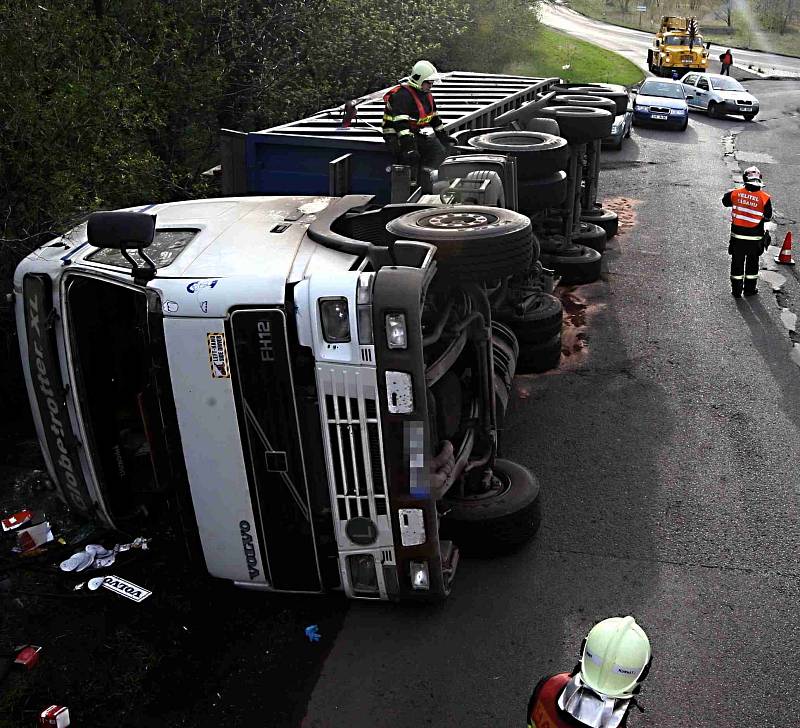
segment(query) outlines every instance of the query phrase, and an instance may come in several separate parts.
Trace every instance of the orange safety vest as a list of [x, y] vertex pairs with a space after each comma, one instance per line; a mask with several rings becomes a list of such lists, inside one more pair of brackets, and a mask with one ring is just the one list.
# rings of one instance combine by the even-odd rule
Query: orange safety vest
[[[422, 102], [422, 98], [414, 88], [407, 84], [401, 84], [390, 90], [383, 98], [384, 102], [388, 109], [392, 94], [393, 95], [405, 87], [410, 93], [417, 107], [418, 119], [409, 118], [409, 125], [413, 130], [417, 130], [423, 127], [428, 126], [436, 114], [436, 110], [435, 101], [432, 94], [428, 93], [431, 107], [430, 113], [426, 111]], [[394, 118], [386, 114], [383, 120], [388, 121]]]
[[764, 212], [766, 204], [770, 198], [768, 194], [762, 190], [752, 191], [742, 188], [731, 191], [732, 213], [732, 223], [741, 227], [754, 228], [763, 222]]
[[538, 691], [538, 695], [531, 709], [528, 719], [528, 728], [572, 728], [577, 724], [573, 721], [568, 723], [560, 717], [557, 702], [559, 696], [564, 688], [569, 682], [571, 678], [570, 673], [560, 673], [547, 679]]

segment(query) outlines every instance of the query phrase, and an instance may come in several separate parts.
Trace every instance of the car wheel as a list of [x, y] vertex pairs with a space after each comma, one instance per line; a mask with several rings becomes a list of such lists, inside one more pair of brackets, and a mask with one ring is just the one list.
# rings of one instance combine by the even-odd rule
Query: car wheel
[[748, 122], [752, 122], [756, 115], [756, 114], [751, 113], [749, 114], [744, 114], [742, 115], [744, 120]]
[[490, 555], [506, 552], [519, 547], [536, 535], [541, 523], [540, 488], [538, 481], [526, 468], [507, 460], [496, 459], [492, 467], [492, 489], [485, 493], [457, 495], [452, 490], [441, 500], [446, 509], [441, 520], [440, 530], [443, 537], [452, 540], [465, 555]]
[[482, 281], [500, 279], [528, 269], [533, 257], [533, 235], [529, 218], [519, 213], [501, 208], [465, 205], [450, 207], [436, 207], [416, 210], [390, 221], [386, 226], [387, 232], [395, 239], [424, 241], [437, 245], [437, 261], [440, 271], [450, 278], [466, 281]]
[[591, 222], [582, 221], [580, 224], [580, 232], [572, 234], [572, 242], [577, 245], [583, 245], [600, 253], [604, 252], [606, 248], [607, 236], [605, 230], [598, 225]]
[[568, 190], [567, 174], [563, 171], [559, 171], [541, 179], [526, 180], [518, 182], [518, 207], [521, 212], [526, 213], [552, 208], [561, 205], [566, 198]]
[[517, 159], [519, 180], [535, 179], [546, 177], [566, 168], [569, 158], [569, 149], [565, 138], [541, 132], [504, 131], [481, 135], [470, 139], [469, 144], [477, 149], [489, 152], [496, 152], [513, 155]]
[[687, 129], [688, 125], [688, 116], [684, 121], [684, 123], [679, 128], [680, 131], [684, 131]]
[[540, 115], [547, 118], [553, 118], [558, 122], [562, 137], [571, 143], [580, 144], [609, 136], [613, 125], [614, 115], [607, 110], [590, 107], [585, 108], [572, 106], [549, 106], [540, 110]]
[[565, 284], [581, 284], [594, 282], [600, 278], [602, 263], [601, 253], [582, 245], [575, 245], [573, 249], [562, 251], [556, 254], [542, 252], [540, 259], [543, 265], [556, 271], [561, 277], [561, 282]]
[[708, 116], [712, 118], [718, 118], [717, 103], [712, 101], [708, 105]]
[[598, 206], [592, 209], [584, 210], [581, 216], [581, 221], [591, 223], [602, 228], [608, 240], [613, 237], [618, 233], [618, 216], [616, 212]]

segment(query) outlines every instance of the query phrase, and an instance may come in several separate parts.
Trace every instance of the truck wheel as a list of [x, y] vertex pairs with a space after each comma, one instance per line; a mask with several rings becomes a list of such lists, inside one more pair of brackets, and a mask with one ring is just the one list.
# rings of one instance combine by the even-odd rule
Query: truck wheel
[[554, 269], [561, 277], [561, 282], [565, 284], [580, 284], [594, 282], [600, 277], [602, 262], [600, 253], [582, 245], [577, 245], [570, 249], [557, 254], [547, 253], [541, 253], [541, 263], [546, 267]]
[[527, 132], [507, 131], [481, 135], [470, 139], [469, 144], [478, 149], [512, 155], [517, 159], [518, 179], [523, 180], [545, 177], [566, 168], [569, 158], [569, 150], [566, 139], [542, 132]]
[[597, 206], [591, 209], [584, 210], [581, 215], [581, 221], [592, 223], [601, 227], [605, 231], [607, 239], [610, 239], [616, 235], [618, 231], [619, 223], [618, 216], [616, 212]]
[[486, 206], [498, 207], [505, 208], [505, 193], [502, 181], [497, 172], [489, 170], [477, 170], [468, 173], [464, 179], [467, 181], [481, 184], [488, 179], [489, 184], [485, 192], [483, 201], [478, 203], [477, 194], [474, 199], [470, 199], [470, 193], [466, 192], [462, 198], [463, 202], [467, 204], [480, 204]]
[[497, 319], [510, 327], [513, 331], [521, 348], [529, 344], [539, 344], [547, 341], [561, 332], [563, 315], [563, 307], [560, 300], [555, 296], [541, 292], [528, 305], [524, 312], [519, 313], [510, 306], [500, 308], [493, 312]]
[[560, 93], [572, 95], [591, 95], [612, 100], [616, 105], [616, 110], [613, 115], [625, 114], [630, 100], [629, 94], [626, 89], [622, 87], [611, 85], [607, 88], [597, 85], [578, 85], [570, 88]]
[[543, 343], [523, 345], [517, 363], [516, 374], [523, 374], [540, 373], [557, 368], [560, 362], [562, 349], [561, 342], [561, 334], [559, 333]]
[[568, 190], [567, 174], [563, 171], [559, 171], [540, 179], [520, 181], [518, 185], [518, 206], [521, 211], [526, 213], [556, 207], [562, 204], [566, 198]]
[[539, 114], [546, 118], [554, 118], [559, 124], [562, 136], [570, 143], [580, 144], [595, 140], [604, 138], [610, 135], [614, 119], [614, 115], [607, 110], [594, 108], [583, 108], [561, 105], [563, 106], [549, 106], [540, 110]]
[[444, 537], [452, 540], [465, 555], [485, 556], [507, 552], [516, 549], [535, 536], [541, 523], [539, 481], [525, 468], [508, 460], [496, 459], [493, 466], [493, 487], [489, 492], [473, 495], [457, 496], [452, 489], [442, 501], [448, 510], [442, 518], [440, 530]]
[[617, 114], [617, 107], [615, 102], [611, 99], [599, 96], [587, 94], [566, 94], [564, 95], [558, 95], [553, 98], [553, 105], [558, 105], [606, 109], [616, 116]]
[[580, 221], [580, 232], [572, 234], [572, 241], [574, 244], [583, 245], [600, 253], [605, 252], [607, 238], [605, 230], [598, 225], [591, 222]]
[[424, 241], [435, 244], [438, 250], [436, 258], [440, 271], [450, 277], [466, 281], [482, 281], [500, 279], [528, 269], [531, 263], [533, 250], [532, 230], [529, 218], [519, 213], [505, 209], [480, 206], [455, 206], [428, 208], [414, 211], [390, 221], [386, 226], [388, 233], [396, 239]]
[[530, 119], [526, 122], [525, 129], [527, 131], [541, 132], [554, 135], [555, 136], [560, 136], [560, 130], [557, 122], [553, 119], [536, 117]]

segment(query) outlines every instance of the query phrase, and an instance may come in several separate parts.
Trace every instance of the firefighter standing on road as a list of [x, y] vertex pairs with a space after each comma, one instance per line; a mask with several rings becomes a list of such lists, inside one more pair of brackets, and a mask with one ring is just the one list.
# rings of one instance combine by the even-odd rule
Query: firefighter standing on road
[[580, 662], [571, 673], [562, 673], [543, 678], [534, 689], [528, 705], [527, 728], [624, 728], [629, 710], [650, 668], [652, 653], [648, 637], [632, 616], [607, 618], [594, 626], [584, 640]]
[[743, 292], [745, 296], [756, 295], [759, 270], [759, 257], [768, 245], [769, 237], [764, 224], [772, 218], [772, 203], [769, 195], [762, 190], [763, 180], [760, 170], [754, 166], [746, 169], [743, 173], [744, 187], [727, 192], [722, 199], [723, 206], [732, 208], [731, 233], [728, 251], [731, 256], [731, 264], [730, 277], [733, 297], [739, 298]]
[[[415, 64], [407, 83], [401, 84], [390, 90], [384, 97], [385, 105], [382, 132], [385, 140], [392, 150], [396, 164], [412, 166], [412, 176], [417, 179], [417, 166], [437, 168], [446, 156], [446, 148], [456, 142], [444, 129], [443, 123], [437, 112], [431, 89], [437, 74], [436, 68], [429, 61], [421, 60]], [[422, 129], [431, 129], [435, 134], [429, 134]]]

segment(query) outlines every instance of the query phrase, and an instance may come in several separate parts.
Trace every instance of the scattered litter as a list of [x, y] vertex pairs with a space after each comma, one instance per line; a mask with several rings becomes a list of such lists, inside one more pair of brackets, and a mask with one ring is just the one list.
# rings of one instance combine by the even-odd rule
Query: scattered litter
[[132, 542], [128, 544], [119, 544], [115, 545], [113, 551], [116, 553], [124, 552], [133, 549], [148, 550], [148, 545], [151, 539], [146, 539], [142, 537], [138, 537]]
[[89, 590], [94, 591], [98, 589], [102, 586], [105, 577], [94, 577], [88, 581], [87, 585]]
[[28, 510], [23, 510], [1, 520], [3, 532], [7, 532], [16, 529], [31, 520], [33, 513]]
[[28, 670], [32, 669], [39, 662], [39, 654], [42, 649], [42, 646], [32, 645], [22, 645], [15, 648], [18, 653], [14, 661], [14, 664]]
[[42, 521], [42, 522], [28, 527], [17, 532], [17, 544], [12, 550], [18, 553], [23, 553], [34, 549], [46, 543], [54, 540], [49, 521]]
[[318, 631], [318, 625], [311, 625], [305, 628], [305, 633], [308, 638], [310, 642], [316, 642], [320, 641], [321, 637]]
[[42, 711], [39, 717], [39, 721], [38, 726], [46, 728], [67, 728], [70, 724], [69, 712], [67, 707], [57, 705], [53, 705]]
[[117, 576], [110, 575], [103, 578], [102, 586], [118, 594], [139, 603], [152, 594], [152, 592]]

